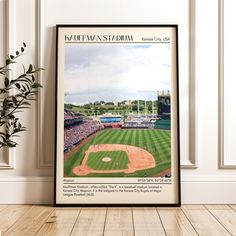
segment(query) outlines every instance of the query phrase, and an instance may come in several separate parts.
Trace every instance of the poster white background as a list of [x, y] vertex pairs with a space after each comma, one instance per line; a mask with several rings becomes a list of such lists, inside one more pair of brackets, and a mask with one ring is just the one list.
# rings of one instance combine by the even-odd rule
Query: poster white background
[[[179, 151], [178, 142], [178, 137], [177, 88], [177, 81], [178, 77], [177, 72], [177, 27], [116, 27], [81, 27], [58, 27], [57, 80], [57, 99], [58, 103], [57, 108], [57, 133], [56, 154], [57, 158], [56, 169], [56, 203], [61, 204], [87, 204], [105, 203], [114, 204], [149, 204], [153, 203], [160, 204], [176, 204], [180, 203], [179, 195], [178, 156]], [[64, 140], [65, 136], [64, 129], [64, 108], [65, 98], [64, 96], [66, 87], [65, 83], [69, 81], [66, 77], [66, 43], [65, 36], [86, 35], [98, 35], [102, 37], [104, 35], [127, 35], [132, 36], [132, 40], [128, 42], [123, 39], [123, 43], [119, 40], [109, 40], [100, 42], [96, 40], [90, 41], [90, 45], [97, 45], [102, 44], [107, 46], [112, 42], [115, 47], [119, 45], [134, 45], [134, 43], [144, 44], [144, 41], [150, 43], [149, 45], [159, 44], [159, 48], [164, 48], [163, 40], [168, 38], [169, 49], [168, 51], [169, 61], [169, 76], [165, 80], [170, 91], [171, 101], [171, 153], [171, 182], [167, 178], [163, 185], [161, 179], [156, 179], [154, 183], [140, 182], [140, 178], [129, 178], [125, 177], [119, 178], [86, 178], [86, 176], [83, 178], [64, 178]], [[90, 191], [95, 196], [90, 196], [90, 192], [84, 195], [73, 195], [73, 192], [65, 195], [66, 190], [76, 191], [76, 186], [82, 186]], [[117, 184], [117, 189], [113, 192], [111, 191], [108, 198], [107, 192], [102, 192], [104, 184], [110, 190], [109, 183]], [[90, 47], [86, 40], [82, 40], [72, 39], [73, 45], [77, 45]], [[121, 192], [122, 188], [131, 187], [135, 187], [133, 192]], [[148, 189], [148, 193], [141, 192], [137, 193], [138, 187], [143, 186]], [[105, 85], [111, 81], [109, 78], [103, 83], [104, 88], [110, 89]], [[102, 191], [100, 192], [93, 193], [94, 185]], [[162, 39], [162, 43], [155, 42], [155, 37]], [[154, 188], [161, 189], [158, 193], [152, 190]], [[136, 84], [144, 82], [137, 78]], [[125, 85], [121, 81], [119, 85]], [[154, 41], [148, 39], [153, 37]], [[73, 80], [74, 87], [76, 82]], [[156, 85], [159, 81], [155, 80]], [[163, 64], [163, 56], [161, 61]], [[101, 183], [96, 185], [95, 183]]]

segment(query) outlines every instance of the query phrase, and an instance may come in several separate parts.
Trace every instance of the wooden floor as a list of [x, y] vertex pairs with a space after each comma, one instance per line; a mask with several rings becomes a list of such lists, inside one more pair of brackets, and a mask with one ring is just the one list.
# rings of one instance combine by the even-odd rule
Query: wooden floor
[[124, 236], [135, 235], [139, 236], [152, 235], [172, 235], [176, 236], [181, 235], [204, 235], [208, 236], [236, 235], [236, 205], [185, 205], [180, 208], [123, 208], [54, 208], [49, 206], [27, 205], [0, 205], [0, 235], [24, 236], [35, 235], [51, 236], [56, 235], [66, 236], [69, 235], [73, 236], [77, 235], [81, 236], [88, 235], [109, 235], [113, 236], [120, 235]]

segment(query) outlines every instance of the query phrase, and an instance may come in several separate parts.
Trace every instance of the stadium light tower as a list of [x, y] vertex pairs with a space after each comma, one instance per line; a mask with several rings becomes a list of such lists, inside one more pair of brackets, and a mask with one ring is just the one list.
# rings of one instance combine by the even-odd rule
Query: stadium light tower
[[[136, 92], [141, 93], [148, 94], [152, 93], [152, 114], [154, 117], [154, 104], [155, 96], [157, 92], [158, 91], [152, 90], [139, 90]], [[147, 116], [146, 103], [146, 98], [145, 101], [145, 116]], [[139, 99], [138, 101], [138, 114], [139, 112]]]

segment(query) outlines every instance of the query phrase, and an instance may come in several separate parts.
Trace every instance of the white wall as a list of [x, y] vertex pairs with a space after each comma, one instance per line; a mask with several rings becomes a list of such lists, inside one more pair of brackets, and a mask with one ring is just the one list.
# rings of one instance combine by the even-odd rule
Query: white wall
[[[27, 48], [23, 62], [28, 63], [33, 62], [46, 70], [39, 78], [44, 86], [38, 102], [22, 116], [28, 131], [24, 133], [19, 141], [20, 145], [9, 153], [0, 151], [0, 203], [51, 203], [53, 198], [53, 189], [54, 129], [55, 55], [55, 24], [81, 24], [179, 24], [180, 42], [180, 80], [181, 146], [182, 178], [182, 203], [236, 203], [236, 173], [234, 163], [236, 161], [233, 134], [230, 130], [235, 130], [236, 126], [232, 119], [234, 112], [229, 109], [220, 109], [225, 113], [219, 113], [219, 97], [226, 107], [231, 106], [236, 94], [231, 93], [231, 99], [223, 99], [226, 92], [223, 88], [219, 96], [219, 85], [230, 84], [229, 71], [223, 73], [223, 67], [217, 64], [224, 59], [220, 50], [219, 23], [219, 2], [215, 0], [151, 0], [147, 1], [141, 0], [112, 0], [70, 0], [0, 0], [0, 64], [3, 64], [3, 54], [12, 52], [20, 46], [22, 42], [26, 42]], [[220, 140], [219, 126], [225, 128]], [[226, 126], [222, 119], [226, 117], [230, 123]], [[229, 52], [225, 61], [230, 60]], [[222, 155], [222, 147], [224, 147], [224, 151]]]

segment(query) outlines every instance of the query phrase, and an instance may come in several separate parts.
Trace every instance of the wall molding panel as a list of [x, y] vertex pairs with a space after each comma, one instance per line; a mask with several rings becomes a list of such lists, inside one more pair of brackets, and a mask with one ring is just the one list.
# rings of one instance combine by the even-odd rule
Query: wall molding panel
[[[53, 166], [54, 157], [48, 160], [47, 157], [49, 156], [45, 153], [44, 146], [44, 124], [45, 120], [43, 112], [44, 107], [43, 106], [44, 99], [45, 95], [44, 90], [39, 91], [39, 98], [37, 104], [37, 110], [38, 114], [37, 119], [37, 144], [38, 148], [37, 153], [37, 167], [40, 169], [44, 169], [53, 168], [54, 164]], [[37, 27], [36, 31], [37, 43], [37, 50], [36, 59], [37, 67], [40, 68], [44, 68], [44, 55], [43, 51], [44, 51], [45, 29], [45, 1], [43, 0], [36, 0], [36, 17]], [[39, 73], [38, 78], [38, 83], [43, 84], [43, 77], [42, 73]]]
[[[13, 52], [15, 52], [15, 0], [9, 0], [4, 2], [6, 11], [5, 17], [7, 18], [5, 20], [6, 24], [5, 28], [6, 30], [6, 47], [7, 49], [5, 53], [8, 55]], [[5, 149], [5, 148], [1, 150], [0, 165], [0, 169], [14, 169], [15, 167], [15, 148]], [[15, 70], [14, 66], [12, 66], [8, 76], [10, 79], [15, 77], [14, 76], [15, 74]]]
[[188, 154], [189, 159], [187, 160], [181, 160], [181, 168], [184, 169], [193, 169], [198, 168], [197, 147], [197, 112], [196, 107], [197, 109], [196, 103], [197, 99], [196, 72], [195, 49], [196, 47], [195, 43], [196, 39], [196, 4], [195, 0], [189, 0], [189, 133], [189, 156]]
[[[189, 138], [187, 159], [181, 161], [181, 167], [185, 169], [198, 168], [197, 151], [197, 128], [196, 95], [196, 89], [195, 66], [195, 10], [196, 12], [195, 4], [195, 0], [189, 0], [189, 40], [189, 86], [189, 129], [188, 134]], [[45, 120], [43, 112], [44, 108], [44, 104], [45, 94], [43, 90], [39, 93], [39, 98], [37, 106], [38, 116], [37, 124], [38, 124], [37, 130], [38, 136], [37, 167], [41, 169], [49, 168], [53, 168], [53, 160], [47, 155], [45, 155], [43, 138], [44, 140], [44, 120]], [[45, 11], [47, 2], [44, 0], [36, 0], [36, 9], [37, 33], [37, 57], [36, 59], [38, 67], [44, 67], [44, 47], [46, 20]], [[39, 83], [43, 83], [42, 74], [39, 74], [38, 79]]]
[[226, 94], [225, 89], [225, 82], [226, 78], [225, 73], [225, 1], [223, 0], [219, 0], [219, 92], [219, 145], [219, 168], [222, 169], [236, 169], [236, 159], [232, 160], [228, 160], [228, 156], [226, 148], [226, 143], [228, 139], [227, 137], [225, 121], [226, 112], [225, 103], [225, 98]]

